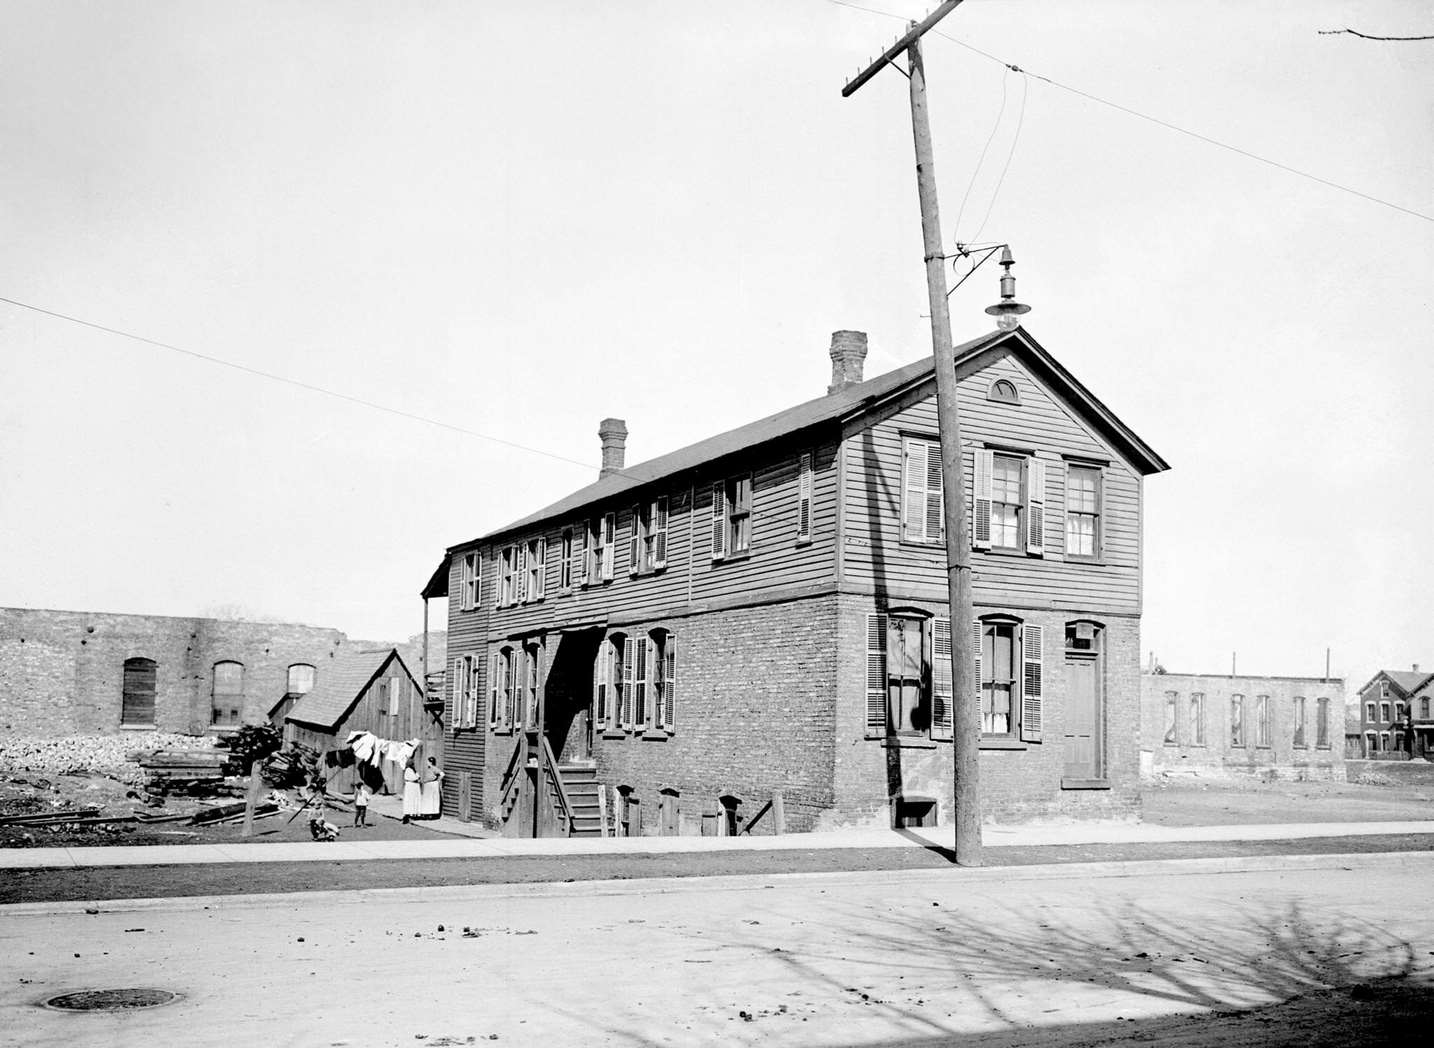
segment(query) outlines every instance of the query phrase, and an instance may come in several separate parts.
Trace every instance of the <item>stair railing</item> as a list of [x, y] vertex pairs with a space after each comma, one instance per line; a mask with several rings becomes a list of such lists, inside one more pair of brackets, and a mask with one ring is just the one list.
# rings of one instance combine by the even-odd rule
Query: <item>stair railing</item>
[[540, 733], [540, 757], [553, 788], [553, 797], [561, 836], [571, 836], [574, 818], [572, 805], [567, 793], [560, 770], [546, 734]]
[[505, 821], [512, 811], [518, 800], [523, 777], [521, 773], [527, 764], [528, 746], [526, 734], [520, 734], [518, 742], [513, 750], [512, 755], [501, 780], [499, 807], [501, 816]]

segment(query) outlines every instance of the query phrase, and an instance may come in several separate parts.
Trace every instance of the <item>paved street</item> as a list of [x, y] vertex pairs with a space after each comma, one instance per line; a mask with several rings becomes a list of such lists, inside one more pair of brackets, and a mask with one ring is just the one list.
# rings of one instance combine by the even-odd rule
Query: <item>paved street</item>
[[[0, 1001], [0, 1042], [19, 1045], [455, 1045], [488, 1040], [520, 1045], [687, 1044], [876, 1045], [962, 1042], [1041, 1044], [1103, 1043], [1159, 1033], [1167, 1044], [1227, 1043], [1339, 1043], [1341, 1021], [1375, 1035], [1393, 1013], [1377, 995], [1396, 992], [1426, 1022], [1434, 922], [1427, 909], [1395, 906], [1434, 874], [1434, 855], [1295, 856], [971, 870], [953, 869], [621, 882], [413, 889], [101, 904], [93, 915], [73, 902], [0, 908], [0, 955], [6, 958]], [[35, 1004], [67, 989], [158, 986], [184, 995], [176, 1004], [127, 1014], [59, 1013]], [[1292, 997], [1306, 1002], [1299, 1015], [1228, 1016], [1232, 1010], [1270, 1006]], [[1326, 990], [1381, 979], [1393, 981], [1341, 996]]]

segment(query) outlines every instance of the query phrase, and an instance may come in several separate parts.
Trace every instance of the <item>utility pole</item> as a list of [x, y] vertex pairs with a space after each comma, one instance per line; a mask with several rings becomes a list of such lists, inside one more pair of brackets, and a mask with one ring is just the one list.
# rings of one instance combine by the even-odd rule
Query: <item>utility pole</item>
[[[937, 391], [951, 639], [953, 697], [955, 858], [960, 866], [981, 866], [982, 860], [979, 797], [979, 753], [980, 711], [973, 680], [972, 585], [955, 370], [929, 120], [920, 39], [962, 0], [946, 0], [922, 21], [911, 23], [907, 32], [841, 90], [847, 98], [889, 64], [908, 77]], [[904, 50], [908, 69], [903, 71], [894, 61]]]

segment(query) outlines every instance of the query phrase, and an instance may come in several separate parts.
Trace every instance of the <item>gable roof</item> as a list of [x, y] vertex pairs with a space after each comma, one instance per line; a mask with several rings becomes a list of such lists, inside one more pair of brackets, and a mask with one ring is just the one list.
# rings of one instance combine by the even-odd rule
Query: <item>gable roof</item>
[[[820, 424], [838, 422], [860, 415], [893, 395], [933, 378], [935, 357], [927, 357], [906, 366], [800, 404], [669, 453], [610, 474], [525, 517], [447, 550], [449, 554], [551, 518], [565, 515], [623, 493]], [[1169, 469], [1169, 465], [1068, 372], [1022, 327], [1009, 332], [995, 331], [953, 348], [957, 372], [985, 351], [1000, 347], [1013, 350], [1052, 386], [1067, 396], [1086, 419], [1145, 475]], [[437, 571], [423, 595], [439, 596]]]
[[1434, 673], [1419, 671], [1407, 671], [1385, 670], [1376, 671], [1374, 676], [1363, 686], [1358, 690], [1357, 694], [1361, 695], [1382, 678], [1388, 679], [1402, 693], [1402, 697], [1406, 697], [1434, 678]]
[[414, 678], [396, 649], [390, 648], [346, 653], [335, 656], [328, 664], [318, 668], [314, 688], [298, 701], [284, 719], [313, 726], [331, 729], [343, 720], [369, 685], [392, 660], [396, 660], [412, 682]]

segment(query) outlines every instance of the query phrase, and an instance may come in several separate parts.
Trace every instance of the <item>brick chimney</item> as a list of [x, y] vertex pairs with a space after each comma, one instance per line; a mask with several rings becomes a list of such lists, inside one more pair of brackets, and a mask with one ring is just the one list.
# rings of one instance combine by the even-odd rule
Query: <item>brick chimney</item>
[[600, 422], [598, 433], [601, 441], [602, 455], [600, 477], [605, 477], [623, 470], [625, 459], [625, 443], [628, 432], [624, 419], [606, 418]]
[[1420, 672], [1420, 668], [1418, 663], [1412, 663], [1412, 672], [1416, 673]]
[[866, 332], [840, 329], [832, 334], [830, 352], [832, 363], [832, 378], [827, 393], [834, 393], [863, 381], [863, 368], [868, 349]]

